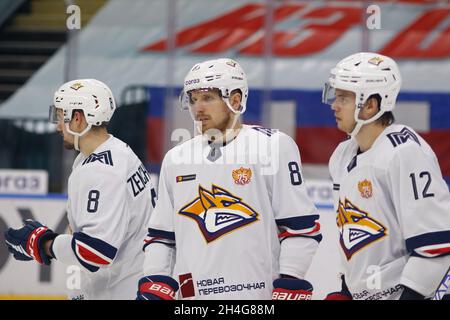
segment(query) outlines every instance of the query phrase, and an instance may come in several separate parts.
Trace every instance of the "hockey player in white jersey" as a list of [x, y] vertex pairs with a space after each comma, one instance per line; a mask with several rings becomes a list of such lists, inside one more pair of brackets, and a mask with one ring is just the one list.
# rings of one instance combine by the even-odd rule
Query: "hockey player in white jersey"
[[376, 53], [358, 53], [341, 60], [332, 70], [323, 92], [323, 102], [331, 105], [339, 129], [349, 134], [350, 138], [338, 145], [330, 160], [329, 168], [333, 182], [335, 209], [337, 213], [337, 223], [340, 233], [340, 241], [343, 272], [343, 291], [330, 294], [327, 299], [417, 299], [432, 298], [450, 265], [450, 199], [449, 190], [442, 176], [436, 156], [428, 144], [411, 127], [393, 123], [394, 119], [392, 112], [401, 86], [401, 76], [395, 60]]
[[102, 82], [92, 79], [82, 79], [68, 82], [62, 85], [54, 95], [54, 105], [50, 107], [50, 120], [57, 123], [57, 129], [63, 137], [65, 148], [81, 151], [74, 162], [68, 185], [68, 200], [67, 213], [71, 234], [57, 234], [37, 221], [26, 220], [24, 227], [16, 230], [11, 228], [5, 234], [7, 245], [17, 260], [33, 260], [48, 265], [53, 261], [80, 268], [80, 287], [69, 291], [69, 297], [73, 299], [134, 299], [136, 294], [135, 284], [142, 276], [142, 267], [144, 256], [140, 248], [147, 231], [147, 225], [156, 200], [156, 194], [146, 169], [128, 145], [108, 133], [106, 127], [116, 108], [111, 90]]
[[304, 277], [318, 246], [321, 236], [318, 222], [319, 216], [314, 205], [307, 196], [301, 171], [300, 155], [296, 144], [290, 137], [278, 131], [255, 126], [242, 125], [239, 116], [245, 112], [248, 92], [246, 75], [238, 63], [230, 59], [217, 59], [195, 64], [186, 76], [181, 101], [183, 108], [189, 110], [200, 134], [170, 150], [164, 158], [160, 175], [157, 204], [150, 221], [149, 231], [145, 247], [144, 277], [139, 283], [138, 299], [311, 299], [312, 286]]

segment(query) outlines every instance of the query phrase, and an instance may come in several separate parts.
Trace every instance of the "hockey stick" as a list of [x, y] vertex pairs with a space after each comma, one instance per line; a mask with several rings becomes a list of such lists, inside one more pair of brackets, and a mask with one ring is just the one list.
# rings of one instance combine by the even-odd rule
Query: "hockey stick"
[[438, 287], [432, 300], [442, 300], [443, 297], [446, 293], [449, 288], [450, 284], [450, 266], [443, 278]]

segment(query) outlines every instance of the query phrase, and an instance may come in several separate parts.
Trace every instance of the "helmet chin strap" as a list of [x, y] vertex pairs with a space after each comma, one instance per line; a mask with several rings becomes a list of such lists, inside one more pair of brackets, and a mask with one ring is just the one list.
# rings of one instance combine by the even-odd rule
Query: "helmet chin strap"
[[225, 103], [230, 110], [239, 117], [241, 113], [242, 108], [241, 104], [239, 110], [235, 110], [232, 106], [229, 101], [229, 98], [222, 98]]
[[354, 128], [353, 129], [349, 134], [351, 137], [351, 138], [355, 138], [356, 136], [359, 132], [363, 125], [363, 124], [357, 121]]
[[68, 133], [74, 136], [74, 146], [75, 150], [80, 151], [79, 148], [79, 138], [83, 136], [85, 134], [91, 129], [92, 125], [90, 124], [88, 124], [86, 128], [81, 132], [80, 133], [72, 131], [69, 127], [69, 122], [65, 123], [66, 129]]
[[236, 115], [233, 117], [233, 121], [232, 128], [225, 130], [225, 133], [223, 141], [227, 143], [231, 140], [236, 136], [235, 130], [231, 129], [234, 128], [236, 124], [239, 120], [240, 115], [241, 117], [241, 113], [242, 112], [238, 111], [234, 113]]
[[350, 138], [355, 138], [361, 129], [363, 125], [369, 124], [375, 121], [381, 117], [383, 115], [384, 111], [379, 110], [378, 113], [369, 119], [365, 120], [359, 119], [359, 113], [361, 109], [357, 107], [355, 109], [354, 118], [356, 122], [356, 124], [352, 131], [348, 134], [352, 137]]
[[229, 109], [233, 112], [234, 116], [233, 118], [233, 122], [232, 126], [225, 131], [224, 141], [227, 142], [233, 138], [234, 138], [233, 130], [227, 130], [234, 128], [234, 127], [239, 119], [239, 118], [241, 115], [242, 106], [240, 104], [240, 108], [237, 110], [234, 109], [230, 103], [228, 99], [223, 98], [224, 101]]

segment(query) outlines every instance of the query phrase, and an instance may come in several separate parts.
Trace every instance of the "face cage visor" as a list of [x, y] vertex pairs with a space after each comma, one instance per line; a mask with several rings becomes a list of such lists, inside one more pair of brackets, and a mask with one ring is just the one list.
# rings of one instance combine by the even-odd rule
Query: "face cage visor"
[[63, 116], [58, 116], [57, 110], [61, 108], [56, 108], [55, 105], [50, 105], [49, 108], [49, 112], [48, 119], [50, 123], [54, 124], [58, 124]]
[[[353, 130], [348, 134], [352, 137], [355, 137], [359, 132], [362, 126], [373, 122], [380, 118], [384, 112], [381, 108], [372, 118], [365, 120], [359, 118], [359, 113], [366, 103], [367, 99], [365, 99], [358, 103], [355, 108], [354, 113], [354, 119], [356, 124]], [[324, 86], [322, 94], [322, 103], [332, 105], [336, 98], [336, 89], [328, 81]], [[358, 92], [354, 94], [358, 97]]]
[[336, 97], [336, 89], [328, 82], [327, 81], [324, 85], [323, 91], [322, 94], [322, 103], [330, 105], [335, 101]]
[[188, 110], [191, 116], [194, 121], [196, 120], [194, 108], [194, 103], [191, 98], [191, 95], [193, 91], [200, 92], [214, 92], [218, 94], [220, 98], [224, 100], [227, 105], [229, 105], [228, 98], [229, 97], [224, 97], [222, 94], [222, 90], [218, 88], [214, 88], [210, 87], [211, 88], [202, 88], [190, 90], [189, 92], [182, 91], [182, 92], [179, 97], [181, 110], [184, 111]]

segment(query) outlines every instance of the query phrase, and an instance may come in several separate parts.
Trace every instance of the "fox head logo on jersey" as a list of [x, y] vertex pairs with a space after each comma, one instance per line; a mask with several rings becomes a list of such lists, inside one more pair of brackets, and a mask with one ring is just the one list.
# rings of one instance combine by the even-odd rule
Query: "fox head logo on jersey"
[[351, 203], [349, 200], [345, 199], [345, 203], [339, 202], [337, 221], [340, 233], [340, 243], [348, 261], [355, 253], [374, 242], [383, 238], [387, 235], [387, 229], [380, 223], [371, 217], [365, 212], [361, 210]]
[[259, 214], [255, 211], [240, 198], [232, 194], [226, 190], [213, 184], [211, 192], [200, 186], [198, 190], [199, 196], [181, 209], [178, 213], [193, 219], [198, 225], [207, 243], [215, 240], [224, 235], [258, 220]]

